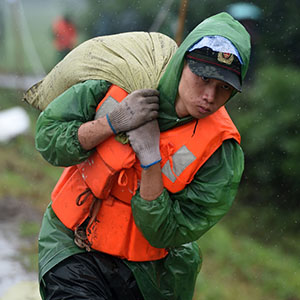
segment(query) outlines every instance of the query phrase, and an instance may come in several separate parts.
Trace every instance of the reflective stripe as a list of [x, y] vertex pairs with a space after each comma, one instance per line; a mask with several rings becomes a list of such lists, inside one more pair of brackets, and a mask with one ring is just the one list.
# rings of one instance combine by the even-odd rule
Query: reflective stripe
[[178, 150], [175, 153], [172, 157], [173, 167], [173, 172], [171, 169], [170, 160], [168, 160], [162, 169], [162, 173], [173, 183], [174, 183], [176, 179], [176, 175], [178, 177], [184, 170], [187, 167], [196, 159], [195, 155], [184, 145]]
[[95, 116], [95, 119], [98, 119], [102, 117], [106, 116], [106, 114], [110, 113], [113, 109], [114, 108], [120, 103], [112, 97], [110, 95], [106, 100], [101, 106], [101, 109], [98, 109]]

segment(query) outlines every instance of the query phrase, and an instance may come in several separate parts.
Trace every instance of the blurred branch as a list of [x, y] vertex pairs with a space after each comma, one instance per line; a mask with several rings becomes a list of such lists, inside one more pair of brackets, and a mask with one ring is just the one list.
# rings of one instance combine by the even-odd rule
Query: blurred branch
[[177, 31], [175, 36], [175, 40], [178, 46], [179, 45], [180, 45], [182, 41], [183, 36], [184, 26], [187, 9], [188, 4], [188, 0], [181, 0], [181, 2], [178, 19], [178, 24]]
[[170, 8], [174, 2], [174, 0], [166, 0], [160, 10], [153, 22], [150, 28], [149, 29], [150, 32], [155, 32], [159, 31], [160, 28], [164, 22], [167, 16], [170, 9]]

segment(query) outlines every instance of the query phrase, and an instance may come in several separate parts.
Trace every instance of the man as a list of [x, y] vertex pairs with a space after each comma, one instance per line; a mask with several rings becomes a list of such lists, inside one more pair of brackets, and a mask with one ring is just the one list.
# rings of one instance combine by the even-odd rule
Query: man
[[77, 41], [77, 30], [75, 26], [72, 22], [69, 16], [67, 14], [63, 16], [58, 18], [53, 22], [52, 26], [52, 30], [54, 39], [53, 43], [56, 50], [57, 50], [58, 56], [58, 61], [59, 61], [65, 57], [76, 45]]
[[[205, 20], [193, 30], [167, 62], [162, 63], [157, 73], [160, 80], [156, 89], [145, 83], [155, 75], [153, 70], [141, 81], [143, 88], [132, 91], [113, 79], [132, 65], [120, 70], [109, 80], [89, 78], [65, 90], [44, 109], [37, 122], [36, 146], [46, 160], [55, 165], [66, 167], [52, 194], [52, 200], [45, 214], [39, 240], [39, 257], [41, 293], [44, 299], [192, 299], [196, 280], [202, 261], [196, 241], [225, 215], [233, 202], [243, 170], [243, 153], [239, 145], [240, 136], [223, 106], [237, 92], [241, 91], [250, 56], [250, 38], [243, 26], [226, 13], [222, 13]], [[153, 40], [158, 37], [160, 53], [168, 58], [169, 49], [162, 37], [151, 35], [150, 44], [137, 41], [153, 53], [142, 73], [146, 73], [154, 60], [156, 48]], [[27, 100], [32, 102], [30, 93], [42, 95], [41, 83], [27, 93]], [[133, 40], [144, 35], [125, 34], [126, 39]], [[101, 41], [107, 49], [111, 40], [101, 37]], [[108, 59], [101, 59], [102, 69]], [[131, 54], [135, 50], [125, 45]], [[125, 36], [118, 35], [118, 42]], [[145, 59], [143, 54], [137, 61]]]

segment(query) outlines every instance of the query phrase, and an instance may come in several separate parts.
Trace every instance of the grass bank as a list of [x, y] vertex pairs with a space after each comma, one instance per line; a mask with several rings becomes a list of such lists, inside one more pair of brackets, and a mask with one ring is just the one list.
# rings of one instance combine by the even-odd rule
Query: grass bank
[[6, 143], [0, 144], [0, 167], [1, 171], [0, 180], [0, 198], [8, 197], [20, 198], [25, 199], [43, 211], [49, 201], [51, 191], [55, 184], [62, 170], [59, 168], [55, 168], [48, 164], [35, 149], [34, 142], [35, 123], [40, 113], [35, 109], [20, 101], [23, 92], [10, 90], [1, 90], [0, 103], [0, 111], [15, 106], [21, 106], [26, 110], [30, 118], [31, 124], [30, 130], [25, 134], [21, 135]]

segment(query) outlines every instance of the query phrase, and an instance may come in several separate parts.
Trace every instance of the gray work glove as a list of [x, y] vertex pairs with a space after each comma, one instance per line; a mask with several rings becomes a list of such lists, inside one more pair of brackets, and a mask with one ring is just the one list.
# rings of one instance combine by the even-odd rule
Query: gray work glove
[[159, 101], [159, 92], [154, 89], [140, 89], [142, 90], [137, 90], [131, 93], [120, 103], [113, 109], [113, 111], [107, 114], [107, 118], [108, 122], [112, 129], [115, 134], [128, 131], [138, 127], [147, 122], [157, 118], [158, 117]]
[[160, 141], [160, 132], [157, 120], [153, 120], [133, 130], [127, 132], [128, 137], [131, 145], [137, 156], [140, 161], [142, 168], [146, 169], [155, 164], [161, 161], [160, 148], [159, 149]]

